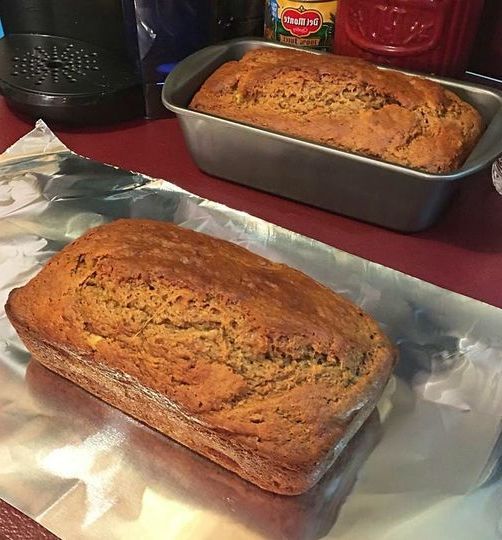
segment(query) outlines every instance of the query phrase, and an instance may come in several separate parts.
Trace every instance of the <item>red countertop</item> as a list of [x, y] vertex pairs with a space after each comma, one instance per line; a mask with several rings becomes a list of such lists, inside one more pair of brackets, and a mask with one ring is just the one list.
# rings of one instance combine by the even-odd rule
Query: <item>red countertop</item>
[[[176, 118], [153, 121], [128, 122], [110, 128], [86, 129], [55, 129], [56, 133], [67, 146], [81, 155], [160, 178], [165, 178], [194, 193], [244, 211], [351, 253], [382, 264], [446, 288], [502, 308], [502, 196], [498, 195], [491, 182], [491, 172], [488, 168], [466, 184], [443, 217], [435, 226], [421, 233], [403, 234], [387, 230], [263, 193], [206, 175], [197, 168], [189, 154]], [[34, 127], [33, 123], [15, 116], [0, 97], [0, 152]]]
[[[443, 217], [436, 225], [424, 232], [413, 234], [402, 234], [346, 218], [211, 177], [199, 171], [191, 159], [176, 118], [163, 120], [130, 122], [107, 128], [53, 129], [69, 148], [82, 155], [127, 169], [142, 172], [154, 177], [167, 179], [194, 193], [244, 211], [351, 253], [382, 264], [460, 293], [502, 308], [502, 196], [498, 195], [491, 182], [491, 171], [487, 169], [466, 184]], [[0, 153], [34, 127], [32, 122], [18, 117], [11, 112], [0, 97]], [[0, 510], [10, 508], [0, 501]], [[0, 537], [2, 530], [2, 519], [0, 519]]]

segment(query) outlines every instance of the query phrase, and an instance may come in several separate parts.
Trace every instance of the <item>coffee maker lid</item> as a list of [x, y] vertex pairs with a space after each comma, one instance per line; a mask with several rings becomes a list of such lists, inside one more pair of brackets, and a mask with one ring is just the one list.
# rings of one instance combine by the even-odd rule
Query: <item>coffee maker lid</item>
[[118, 114], [113, 107], [124, 108], [123, 113], [127, 115], [127, 108], [131, 117], [141, 115], [142, 99], [136, 101], [137, 105], [132, 111], [130, 101], [125, 108], [122, 104], [123, 98], [131, 93], [137, 96], [141, 91], [141, 81], [128, 64], [111, 52], [102, 49], [92, 44], [69, 38], [35, 34], [11, 34], [0, 40], [0, 89], [10, 104], [33, 116], [39, 116], [50, 119], [56, 114], [58, 120], [75, 122], [80, 116], [88, 122], [93, 122], [93, 107], [98, 109], [96, 121], [103, 121]]

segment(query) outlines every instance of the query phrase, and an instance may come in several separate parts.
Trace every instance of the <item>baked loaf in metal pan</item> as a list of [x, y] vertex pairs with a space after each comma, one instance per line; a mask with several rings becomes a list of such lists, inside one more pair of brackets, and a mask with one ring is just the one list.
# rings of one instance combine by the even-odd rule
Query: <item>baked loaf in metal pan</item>
[[484, 129], [483, 120], [475, 109], [452, 92], [432, 81], [394, 71], [383, 70], [363, 60], [326, 54], [320, 55], [284, 48], [263, 48], [250, 51], [239, 61], [226, 62], [209, 77], [192, 99], [190, 108], [343, 150], [379, 159], [411, 168], [439, 174], [451, 172], [460, 167], [474, 148]]
[[350, 302], [295, 269], [262, 258], [234, 244], [164, 222], [132, 219], [116, 221], [92, 230], [56, 254], [35, 278], [10, 294], [6, 308], [9, 319], [36, 360], [100, 398], [264, 489], [283, 494], [299, 494], [311, 488], [323, 475], [372, 410], [395, 364], [395, 351], [374, 320]]

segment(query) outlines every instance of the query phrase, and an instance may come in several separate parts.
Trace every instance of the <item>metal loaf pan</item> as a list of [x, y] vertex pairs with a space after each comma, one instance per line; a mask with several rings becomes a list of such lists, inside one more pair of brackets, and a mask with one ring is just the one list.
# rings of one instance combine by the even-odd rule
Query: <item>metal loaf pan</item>
[[199, 168], [210, 174], [324, 209], [397, 230], [408, 232], [421, 230], [429, 226], [438, 218], [462, 180], [491, 163], [502, 151], [502, 93], [479, 85], [436, 77], [426, 77], [443, 85], [474, 106], [484, 118], [487, 128], [479, 143], [461, 168], [449, 174], [431, 174], [317, 144], [188, 109], [189, 102], [205, 80], [221, 65], [232, 60], [238, 60], [249, 50], [262, 47], [276, 48], [285, 46], [259, 39], [238, 39], [200, 50], [180, 63], [167, 78], [163, 88], [162, 99], [165, 106], [177, 114], [192, 155]]

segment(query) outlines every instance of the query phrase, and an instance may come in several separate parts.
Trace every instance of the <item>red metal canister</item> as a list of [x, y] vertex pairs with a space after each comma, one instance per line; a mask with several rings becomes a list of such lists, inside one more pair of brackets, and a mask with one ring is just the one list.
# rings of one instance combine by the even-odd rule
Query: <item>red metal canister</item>
[[336, 54], [362, 57], [374, 62], [419, 71], [454, 76], [463, 75], [467, 64], [478, 26], [484, 0], [339, 0], [335, 36], [335, 50]]

